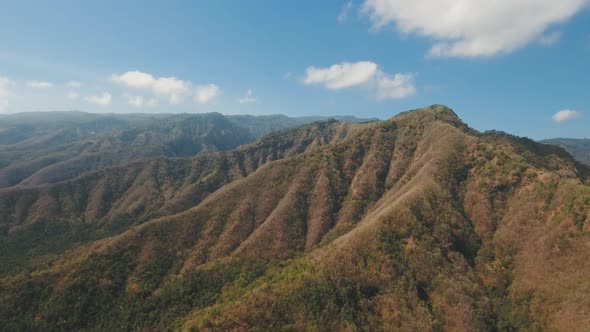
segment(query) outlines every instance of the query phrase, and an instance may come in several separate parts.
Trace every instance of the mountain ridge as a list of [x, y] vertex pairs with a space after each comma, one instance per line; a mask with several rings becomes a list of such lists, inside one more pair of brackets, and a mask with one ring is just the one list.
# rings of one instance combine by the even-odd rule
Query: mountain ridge
[[577, 158], [581, 162], [589, 166], [590, 166], [590, 139], [555, 138], [551, 139], [542, 140], [539, 142], [546, 144], [550, 144], [559, 146], [563, 148], [569, 152]]
[[[588, 319], [587, 299], [574, 294], [588, 294], [590, 267], [583, 250], [590, 240], [590, 191], [584, 169], [562, 150], [496, 133], [478, 133], [467, 126], [447, 107], [435, 105], [372, 124], [321, 123], [268, 136], [248, 147], [259, 168], [234, 167], [238, 175], [177, 212], [150, 219], [114, 235], [79, 245], [44, 265], [0, 279], [0, 320], [10, 329], [112, 329], [245, 330], [258, 328], [302, 330], [499, 330], [534, 329], [578, 330]], [[212, 170], [227, 170], [208, 159], [237, 151], [195, 157]], [[3, 189], [7, 202], [14, 198], [9, 189]]]
[[[4, 121], [0, 123], [0, 147], [4, 150], [0, 154], [0, 187], [35, 185], [56, 182], [73, 177], [81, 173], [109, 166], [115, 166], [142, 159], [157, 157], [186, 156], [221, 150], [229, 150], [243, 144], [248, 143], [274, 130], [285, 129], [312, 122], [322, 117], [296, 118], [270, 116], [260, 117], [250, 116], [247, 121], [238, 116], [225, 116], [218, 113], [192, 114], [112, 114], [106, 115], [76, 112], [74, 118], [67, 112], [30, 113], [3, 115]], [[352, 117], [342, 117], [351, 122], [364, 120]]]

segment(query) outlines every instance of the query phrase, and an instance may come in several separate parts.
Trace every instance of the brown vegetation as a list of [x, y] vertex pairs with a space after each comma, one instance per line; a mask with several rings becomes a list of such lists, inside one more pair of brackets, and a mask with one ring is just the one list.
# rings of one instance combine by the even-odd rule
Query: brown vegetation
[[[358, 330], [379, 331], [582, 330], [589, 325], [590, 263], [587, 256], [590, 240], [590, 187], [584, 184], [585, 170], [561, 149], [545, 148], [533, 142], [498, 133], [479, 134], [466, 126], [449, 108], [439, 105], [404, 113], [385, 122], [349, 126], [332, 121], [268, 136], [257, 143], [236, 150], [190, 159], [162, 159], [91, 174], [55, 185], [0, 192], [1, 223], [9, 237], [33, 225], [63, 220], [66, 224], [112, 224], [115, 228], [104, 236], [80, 241], [44, 265], [25, 264], [30, 270], [6, 276], [0, 282], [0, 320], [7, 329], [79, 329], [280, 330]], [[124, 214], [130, 221], [121, 223]]]

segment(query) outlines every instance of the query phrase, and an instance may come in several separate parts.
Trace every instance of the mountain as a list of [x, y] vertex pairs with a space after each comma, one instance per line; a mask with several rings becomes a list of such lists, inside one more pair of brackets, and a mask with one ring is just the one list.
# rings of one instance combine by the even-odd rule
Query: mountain
[[226, 153], [211, 153], [193, 158], [161, 158], [136, 162], [124, 166], [86, 174], [75, 179], [48, 186], [6, 188], [0, 191], [0, 241], [5, 255], [0, 256], [0, 273], [17, 270], [32, 264], [43, 262], [79, 243], [110, 236], [128, 228], [157, 217], [169, 215], [186, 210], [196, 205], [213, 192], [231, 182], [252, 173], [263, 164], [292, 155], [301, 153], [311, 147], [335, 140], [346, 130], [347, 125], [332, 121], [304, 126], [297, 129], [274, 133], [256, 142]]
[[376, 118], [359, 118], [352, 116], [334, 116], [330, 117], [320, 116], [294, 117], [287, 117], [287, 116], [278, 114], [278, 115], [259, 116], [245, 115], [231, 115], [227, 116], [228, 120], [237, 125], [247, 128], [251, 134], [257, 137], [261, 137], [271, 132], [295, 127], [310, 123], [332, 119], [349, 123], [363, 123], [380, 121]]
[[543, 140], [542, 139], [541, 143], [547, 144], [551, 144], [559, 146], [563, 148], [572, 154], [576, 158], [581, 162], [587, 164], [585, 165], [590, 165], [590, 139], [581, 139], [559, 138]]
[[396, 115], [387, 121], [359, 124], [326, 121], [275, 133], [234, 150], [180, 158], [158, 158], [92, 172], [60, 183], [0, 189], [1, 248], [10, 257], [2, 258], [3, 276], [0, 280], [0, 329], [7, 330], [328, 330], [454, 330], [477, 331], [546, 330], [583, 331], [590, 323], [590, 261], [587, 256], [590, 239], [590, 171], [561, 148], [497, 132], [480, 133], [468, 127], [448, 107], [436, 105]]
[[[218, 113], [201, 114], [157, 115], [138, 114], [134, 115], [102, 115], [79, 112], [49, 112], [47, 113], [25, 113], [0, 116], [0, 187], [41, 185], [70, 179], [83, 173], [111, 166], [123, 165], [138, 160], [157, 157], [191, 156], [212, 151], [225, 151], [250, 142], [272, 131], [289, 128], [315, 121], [321, 118], [291, 118], [284, 116], [224, 116]], [[353, 117], [342, 117], [350, 122], [364, 121]]]

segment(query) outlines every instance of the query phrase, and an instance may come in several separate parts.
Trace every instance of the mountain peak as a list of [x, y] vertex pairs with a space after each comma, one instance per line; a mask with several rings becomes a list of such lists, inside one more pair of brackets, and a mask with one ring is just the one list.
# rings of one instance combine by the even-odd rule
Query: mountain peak
[[434, 104], [432, 105], [407, 111], [402, 112], [394, 116], [393, 119], [399, 118], [403, 118], [411, 116], [423, 116], [427, 115], [434, 116], [443, 116], [452, 118], [459, 119], [456, 113], [449, 107], [445, 105], [439, 104]]
[[468, 127], [451, 108], [445, 105], [438, 104], [434, 104], [429, 106], [400, 113], [391, 118], [390, 121], [409, 123], [423, 123], [435, 121], [440, 121], [448, 123], [459, 128], [468, 129]]

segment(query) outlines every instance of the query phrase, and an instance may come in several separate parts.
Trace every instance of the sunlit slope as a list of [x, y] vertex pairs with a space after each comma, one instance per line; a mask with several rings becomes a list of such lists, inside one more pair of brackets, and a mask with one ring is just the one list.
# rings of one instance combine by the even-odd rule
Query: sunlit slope
[[[0, 317], [6, 329], [120, 329], [273, 330], [504, 330], [517, 329], [582, 330], [589, 322], [590, 263], [587, 259], [590, 224], [590, 187], [585, 184], [588, 171], [562, 150], [498, 133], [480, 134], [468, 128], [451, 110], [441, 105], [400, 114], [387, 121], [361, 125], [325, 124], [311, 142], [296, 149], [298, 138], [285, 145], [278, 135], [265, 138], [270, 150], [252, 145], [252, 156], [265, 151], [287, 151], [249, 167], [215, 165], [213, 169], [227, 169], [230, 176], [208, 194], [178, 209], [159, 214], [116, 235], [88, 242], [58, 256], [51, 264], [2, 279], [0, 286]], [[183, 188], [169, 190], [172, 198]], [[291, 148], [275, 150], [278, 145]]]

